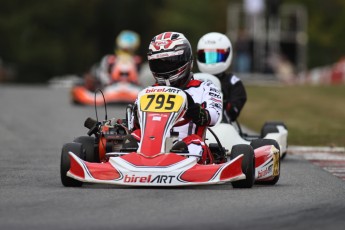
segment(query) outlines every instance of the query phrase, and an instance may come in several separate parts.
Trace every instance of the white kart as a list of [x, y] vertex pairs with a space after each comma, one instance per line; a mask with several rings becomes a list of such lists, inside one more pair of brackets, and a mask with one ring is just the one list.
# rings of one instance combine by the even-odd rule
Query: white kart
[[[208, 130], [206, 134], [206, 141], [208, 144], [213, 143], [220, 142], [224, 148], [230, 151], [234, 145], [241, 144], [251, 144], [252, 140], [260, 138], [263, 139], [271, 139], [275, 140], [279, 144], [280, 150], [280, 155], [282, 159], [286, 156], [287, 148], [287, 141], [288, 131], [286, 125], [282, 122], [266, 122], [263, 126], [260, 134], [253, 134], [243, 133], [241, 127], [237, 122], [234, 124], [225, 123], [221, 122], [222, 119], [220, 118], [218, 123], [213, 127]], [[221, 90], [221, 84], [218, 78], [210, 74], [202, 73], [194, 73], [194, 78], [199, 80], [206, 81], [210, 81], [214, 84]], [[213, 131], [216, 135], [212, 135]], [[218, 139], [217, 141], [216, 136]]]

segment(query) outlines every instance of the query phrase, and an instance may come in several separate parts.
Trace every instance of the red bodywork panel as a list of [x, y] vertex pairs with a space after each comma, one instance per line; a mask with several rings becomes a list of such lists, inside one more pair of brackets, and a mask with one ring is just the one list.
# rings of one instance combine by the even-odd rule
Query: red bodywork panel
[[143, 156], [137, 153], [131, 153], [120, 157], [123, 159], [132, 164], [136, 166], [150, 166], [155, 167], [159, 166], [164, 167], [170, 166], [179, 162], [186, 159], [185, 157], [174, 154], [173, 153], [169, 154], [164, 154], [156, 156], [157, 157], [150, 158]]
[[[122, 90], [120, 90], [112, 92], [106, 93], [104, 94], [105, 100], [108, 103], [132, 103], [136, 100], [137, 96], [137, 92], [132, 92], [126, 89]], [[72, 99], [81, 104], [89, 105], [93, 105], [95, 104], [95, 100], [94, 93], [90, 91], [83, 86], [74, 86], [71, 92]], [[102, 105], [104, 104], [104, 100], [102, 96], [103, 95], [98, 94], [96, 97], [96, 105]]]

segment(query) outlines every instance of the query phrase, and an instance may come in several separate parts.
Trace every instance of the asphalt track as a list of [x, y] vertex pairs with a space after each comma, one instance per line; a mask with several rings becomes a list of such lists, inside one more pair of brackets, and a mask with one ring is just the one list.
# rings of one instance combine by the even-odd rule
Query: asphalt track
[[[0, 229], [86, 229], [220, 229], [345, 229], [345, 181], [337, 177], [304, 159], [302, 155], [288, 155], [282, 164], [280, 181], [274, 186], [256, 186], [251, 189], [233, 189], [230, 184], [210, 186], [173, 188], [137, 188], [100, 185], [88, 185], [81, 188], [66, 188], [61, 185], [59, 173], [60, 151], [62, 145], [77, 136], [85, 134], [87, 130], [82, 125], [87, 116], [96, 117], [93, 107], [78, 107], [70, 105], [68, 90], [37, 86], [33, 87], [0, 85], [0, 214]], [[124, 117], [124, 106], [108, 107], [109, 116]], [[104, 117], [103, 108], [100, 108], [98, 116]]]

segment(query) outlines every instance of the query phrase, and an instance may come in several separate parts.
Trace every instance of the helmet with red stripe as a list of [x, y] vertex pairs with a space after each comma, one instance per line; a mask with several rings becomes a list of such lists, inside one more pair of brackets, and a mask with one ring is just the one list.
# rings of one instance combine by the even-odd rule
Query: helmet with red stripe
[[191, 78], [191, 71], [193, 64], [192, 50], [189, 42], [186, 38], [182, 33], [172, 32], [166, 32], [158, 35], [154, 37], [151, 41], [147, 55], [150, 69], [156, 81], [160, 85], [164, 85], [182, 88], [187, 85]]

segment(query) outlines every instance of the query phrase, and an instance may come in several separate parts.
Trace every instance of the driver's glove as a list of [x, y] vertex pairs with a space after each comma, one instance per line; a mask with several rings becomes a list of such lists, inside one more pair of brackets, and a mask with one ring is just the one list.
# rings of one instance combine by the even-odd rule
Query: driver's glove
[[203, 126], [208, 125], [210, 121], [210, 117], [208, 111], [205, 109], [199, 104], [194, 102], [193, 98], [186, 92], [185, 91], [187, 98], [188, 104], [188, 108], [186, 112], [185, 117], [191, 119], [195, 124], [199, 126]]
[[194, 105], [189, 106], [189, 107], [186, 112], [185, 117], [191, 119], [196, 125], [200, 126], [204, 126], [209, 124], [210, 122], [210, 117], [208, 111], [201, 106], [200, 104], [196, 103], [192, 104]]
[[232, 122], [236, 121], [237, 117], [238, 117], [240, 112], [237, 107], [229, 102], [226, 105], [226, 109], [225, 107], [226, 112], [229, 117], [231, 122]]

